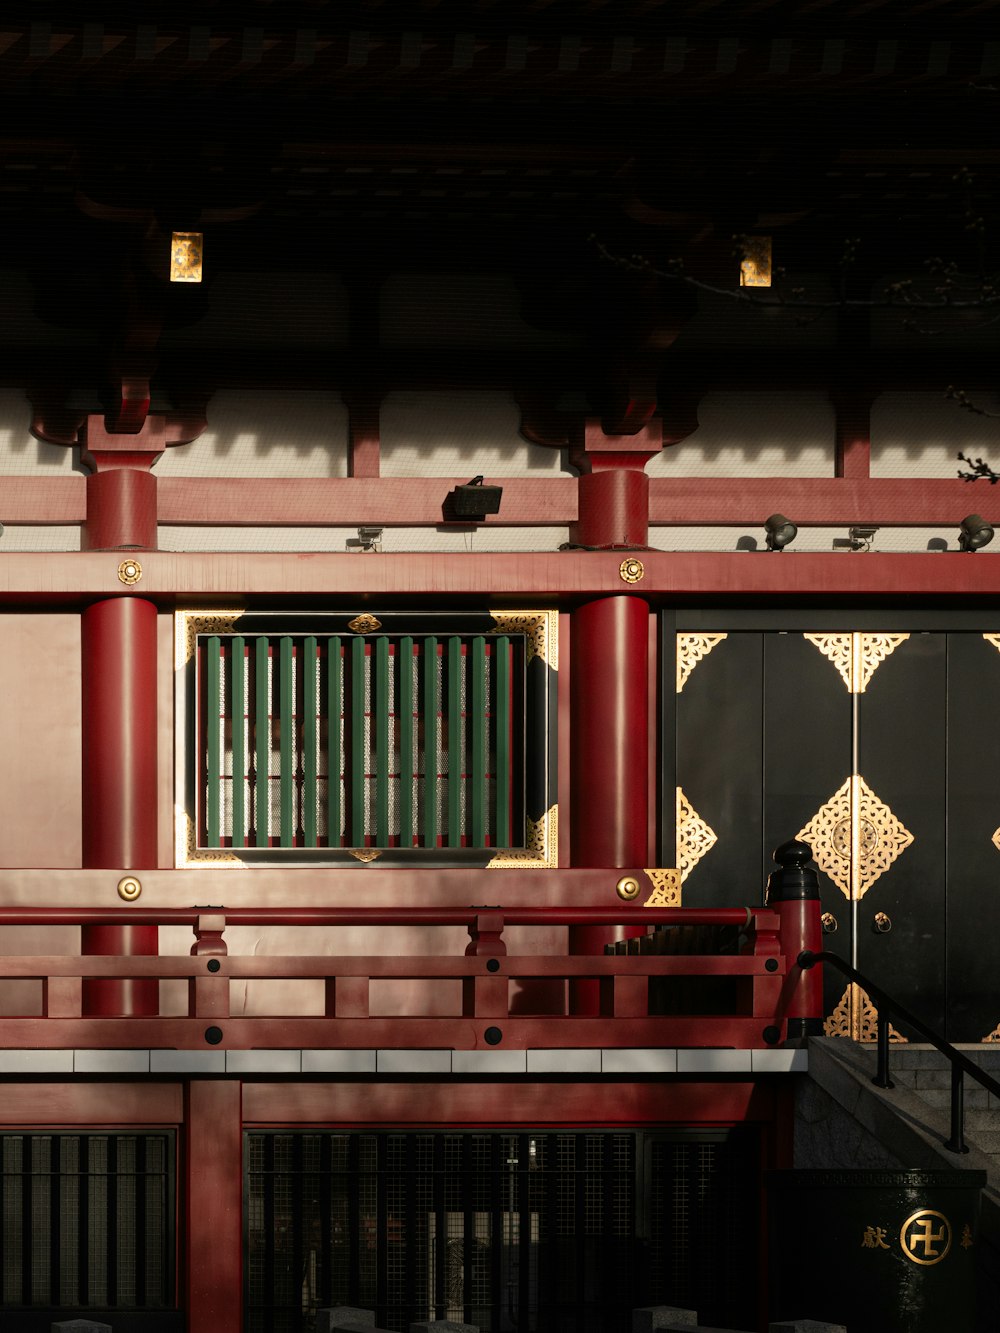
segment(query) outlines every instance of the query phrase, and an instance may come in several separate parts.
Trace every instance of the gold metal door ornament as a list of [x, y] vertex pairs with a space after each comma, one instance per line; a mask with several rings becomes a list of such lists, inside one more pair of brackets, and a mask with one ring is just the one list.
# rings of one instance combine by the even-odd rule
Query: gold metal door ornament
[[680, 907], [682, 903], [682, 872], [676, 868], [645, 868], [644, 872], [653, 886], [653, 891], [642, 905], [652, 907]]
[[910, 637], [909, 633], [891, 634], [875, 634], [854, 632], [835, 634], [803, 634], [804, 638], [815, 646], [829, 659], [841, 676], [848, 690], [854, 694], [864, 693], [878, 667], [892, 654], [899, 645]]
[[725, 633], [700, 634], [692, 633], [679, 633], [676, 637], [676, 693], [680, 693], [694, 669], [716, 646], [729, 636]]
[[858, 773], [850, 777], [799, 832], [796, 837], [812, 846], [814, 859], [849, 901], [858, 901], [914, 840], [913, 836], [871, 789]]
[[676, 858], [682, 882], [686, 879], [689, 873], [717, 842], [717, 835], [695, 810], [679, 785], [676, 790]]
[[[874, 1043], [877, 1039], [877, 1010], [864, 990], [858, 983], [850, 982], [837, 1006], [824, 1023], [824, 1035], [831, 1037], [844, 1037], [863, 1043]], [[906, 1045], [907, 1041], [890, 1023], [889, 1028], [889, 1041]]]

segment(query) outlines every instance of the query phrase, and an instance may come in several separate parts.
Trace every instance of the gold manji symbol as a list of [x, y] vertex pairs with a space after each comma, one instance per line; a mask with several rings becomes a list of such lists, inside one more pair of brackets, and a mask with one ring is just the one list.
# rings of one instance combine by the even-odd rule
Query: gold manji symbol
[[933, 1210], [922, 1209], [912, 1214], [903, 1225], [900, 1234], [900, 1242], [904, 1255], [913, 1262], [923, 1266], [932, 1266], [942, 1261], [949, 1252], [951, 1244], [951, 1226], [944, 1214]]

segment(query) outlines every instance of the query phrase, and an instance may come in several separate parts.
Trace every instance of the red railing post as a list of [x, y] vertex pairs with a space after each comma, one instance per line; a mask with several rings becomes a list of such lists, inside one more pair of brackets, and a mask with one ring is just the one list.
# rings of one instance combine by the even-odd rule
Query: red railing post
[[193, 1017], [227, 1018], [230, 1014], [229, 977], [224, 973], [221, 959], [227, 956], [228, 948], [222, 937], [225, 929], [226, 920], [223, 914], [206, 914], [198, 917], [194, 930], [196, 940], [189, 951], [193, 957], [206, 959], [206, 974], [193, 977], [189, 982], [189, 1015]]
[[486, 958], [484, 975], [463, 979], [463, 1017], [507, 1017], [509, 984], [508, 977], [500, 974], [500, 964], [492, 961], [506, 955], [507, 949], [502, 937], [504, 918], [500, 911], [484, 911], [478, 913], [470, 922], [468, 927], [470, 939], [465, 951], [466, 956]]
[[766, 903], [778, 912], [781, 947], [787, 973], [784, 992], [789, 1039], [821, 1034], [823, 1022], [823, 986], [821, 965], [805, 971], [797, 966], [797, 958], [803, 950], [822, 951], [821, 907], [817, 872], [809, 865], [812, 855], [811, 848], [804, 842], [793, 840], [780, 845], [772, 855], [778, 867], [769, 877]]

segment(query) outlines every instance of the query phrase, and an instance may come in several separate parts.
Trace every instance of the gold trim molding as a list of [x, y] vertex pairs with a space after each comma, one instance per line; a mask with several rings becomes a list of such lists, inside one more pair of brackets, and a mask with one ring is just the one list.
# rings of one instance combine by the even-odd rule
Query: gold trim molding
[[694, 633], [678, 633], [676, 637], [676, 693], [680, 693], [694, 669], [716, 646], [728, 637], [727, 633], [698, 634]]
[[853, 694], [864, 693], [878, 667], [905, 641], [911, 636], [907, 633], [894, 634], [855, 633], [823, 634], [804, 633], [803, 638], [813, 644], [832, 663], [843, 679], [846, 687]]
[[[846, 1037], [859, 1042], [872, 1043], [877, 1042], [877, 1010], [868, 995], [858, 983], [850, 982], [839, 1003], [824, 1024], [824, 1035], [831, 1037]], [[908, 1040], [889, 1024], [889, 1041], [906, 1045]]]
[[516, 611], [489, 611], [499, 633], [520, 634], [526, 636], [526, 665], [537, 655], [554, 670], [558, 670], [558, 612], [554, 610], [520, 610]]
[[199, 848], [196, 844], [196, 833], [195, 822], [187, 810], [175, 809], [175, 865], [179, 868], [235, 868], [244, 866], [244, 862], [230, 850], [226, 848], [217, 849]]
[[231, 634], [236, 622], [245, 612], [241, 609], [214, 612], [196, 611], [176, 611], [175, 616], [175, 666], [179, 667], [187, 664], [194, 656], [196, 639], [201, 634]]
[[694, 809], [679, 785], [676, 790], [676, 857], [682, 883], [703, 857], [708, 854], [717, 841], [717, 835]]
[[682, 903], [682, 877], [679, 868], [645, 868], [644, 872], [653, 887], [653, 891], [642, 905], [646, 907], [680, 907]]
[[501, 849], [487, 864], [486, 869], [516, 868], [520, 869], [555, 868], [558, 863], [557, 855], [558, 841], [558, 804], [553, 804], [542, 818], [536, 822], [529, 818], [526, 822], [526, 848]]
[[891, 866], [913, 841], [914, 837], [872, 790], [860, 775], [852, 775], [795, 837], [810, 844], [817, 863], [849, 901], [858, 901]]

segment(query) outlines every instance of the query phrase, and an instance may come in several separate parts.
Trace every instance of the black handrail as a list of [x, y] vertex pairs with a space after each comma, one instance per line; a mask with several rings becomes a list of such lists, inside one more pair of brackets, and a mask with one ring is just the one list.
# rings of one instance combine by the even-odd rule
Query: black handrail
[[913, 1029], [941, 1052], [949, 1060], [951, 1067], [951, 1136], [943, 1145], [955, 1153], [967, 1153], [969, 1149], [964, 1141], [964, 1074], [968, 1074], [1000, 1099], [1000, 1083], [865, 976], [835, 953], [804, 950], [797, 957], [797, 965], [805, 971], [818, 964], [831, 964], [847, 977], [861, 985], [875, 1005], [877, 1012], [877, 1073], [871, 1081], [881, 1088], [895, 1087], [889, 1076], [889, 1013]]

